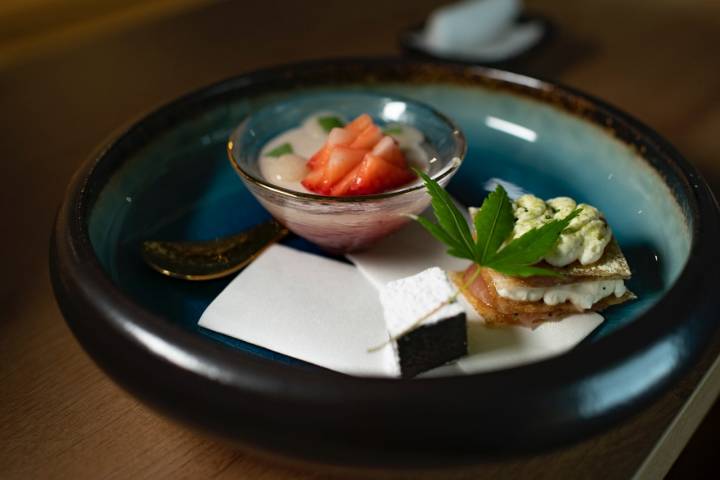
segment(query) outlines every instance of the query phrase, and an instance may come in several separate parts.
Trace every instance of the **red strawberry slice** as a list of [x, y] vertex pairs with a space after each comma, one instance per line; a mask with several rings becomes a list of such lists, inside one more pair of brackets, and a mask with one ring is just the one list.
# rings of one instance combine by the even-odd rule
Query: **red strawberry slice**
[[329, 158], [333, 146], [338, 145], [342, 145], [346, 146], [351, 144], [356, 138], [357, 134], [342, 128], [337, 127], [332, 129], [325, 144], [310, 158], [306, 164], [309, 169], [313, 170], [319, 168], [324, 168]]
[[324, 168], [324, 175], [320, 189], [325, 192], [329, 192], [332, 186], [339, 181], [361, 162], [367, 151], [364, 149], [358, 149], [339, 146], [333, 147], [328, 160]]
[[329, 157], [332, 147], [327, 142], [323, 147], [310, 157], [310, 158], [306, 164], [307, 167], [312, 170], [318, 169], [322, 170], [326, 163]]
[[408, 182], [414, 178], [414, 174], [409, 170], [397, 166], [376, 155], [368, 154], [358, 168], [355, 179], [348, 188], [347, 195], [363, 195], [379, 193], [394, 188], [398, 187]]
[[324, 169], [318, 168], [309, 172], [301, 182], [304, 187], [311, 191], [320, 193], [323, 177], [324, 179]]
[[372, 151], [372, 154], [381, 157], [390, 163], [403, 168], [407, 166], [406, 158], [400, 149], [395, 139], [389, 136], [384, 136], [375, 146]]
[[358, 134], [350, 131], [344, 128], [336, 127], [330, 131], [327, 139], [327, 143], [331, 145], [340, 145], [349, 146], [357, 138]]
[[308, 160], [307, 165], [311, 170], [301, 182], [309, 190], [320, 194], [336, 196], [376, 194], [402, 186], [416, 177], [407, 166], [406, 158], [392, 137], [383, 135], [379, 127], [373, 124], [372, 119], [368, 114], [362, 114], [345, 127], [332, 129], [324, 146]]
[[330, 195], [335, 196], [341, 196], [350, 195], [349, 191], [353, 184], [357, 178], [357, 174], [362, 166], [362, 162], [347, 174], [338, 182], [333, 186], [330, 192]]
[[367, 114], [362, 114], [356, 118], [351, 122], [344, 127], [345, 129], [358, 135], [369, 126], [373, 124], [372, 118]]
[[368, 150], [372, 149], [382, 138], [383, 136], [381, 129], [377, 125], [371, 124], [357, 136], [354, 140], [350, 145], [353, 148], [360, 148]]

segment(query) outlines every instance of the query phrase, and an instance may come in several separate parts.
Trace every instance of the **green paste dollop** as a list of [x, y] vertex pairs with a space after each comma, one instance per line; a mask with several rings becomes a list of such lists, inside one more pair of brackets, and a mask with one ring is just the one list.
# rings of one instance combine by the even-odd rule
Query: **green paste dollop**
[[539, 227], [553, 220], [564, 218], [577, 208], [581, 211], [571, 222], [568, 227], [561, 235], [556, 245], [544, 258], [550, 265], [561, 267], [569, 264], [577, 260], [583, 265], [589, 265], [599, 260], [602, 256], [605, 248], [611, 240], [612, 234], [610, 229], [602, 214], [597, 208], [585, 203], [578, 204], [570, 197], [557, 197], [545, 201], [533, 195], [525, 194], [513, 201], [513, 211], [516, 221], [512, 234], [512, 238], [517, 238], [531, 229]]

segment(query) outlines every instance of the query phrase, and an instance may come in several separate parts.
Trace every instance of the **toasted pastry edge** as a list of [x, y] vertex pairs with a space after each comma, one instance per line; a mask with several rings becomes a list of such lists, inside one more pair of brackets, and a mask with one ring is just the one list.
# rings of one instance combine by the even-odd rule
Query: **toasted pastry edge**
[[[450, 272], [449, 277], [458, 288], [466, 299], [481, 316], [488, 326], [517, 325], [535, 328], [542, 323], [549, 321], [558, 321], [575, 314], [591, 312], [599, 312], [611, 306], [623, 303], [636, 298], [635, 294], [628, 290], [620, 297], [616, 297], [611, 295], [600, 300], [593, 305], [590, 309], [584, 310], [571, 311], [559, 309], [554, 313], [550, 313], [544, 318], [539, 318], [530, 324], [510, 318], [505, 314], [500, 314], [494, 309], [477, 298], [469, 292], [463, 281], [463, 272]], [[605, 276], [599, 279], [607, 279]]]

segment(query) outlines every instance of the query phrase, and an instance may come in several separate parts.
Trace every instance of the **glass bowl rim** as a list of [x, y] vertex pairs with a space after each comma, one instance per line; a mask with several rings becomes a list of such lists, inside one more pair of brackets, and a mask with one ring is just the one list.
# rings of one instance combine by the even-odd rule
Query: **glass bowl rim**
[[[364, 203], [397, 197], [416, 191], [425, 189], [424, 183], [415, 183], [404, 188], [371, 195], [333, 196], [297, 191], [276, 185], [264, 179], [251, 174], [243, 168], [233, 152], [234, 141], [247, 126], [253, 115], [257, 112], [275, 107], [289, 101], [289, 98], [284, 100], [267, 104], [248, 114], [230, 133], [226, 146], [229, 161], [237, 173], [246, 181], [264, 190], [290, 198], [341, 204], [356, 203]], [[427, 110], [448, 126], [452, 131], [451, 135], [455, 144], [451, 159], [437, 172], [430, 177], [434, 180], [439, 181], [454, 174], [461, 165], [467, 153], [467, 146], [466, 137], [455, 121], [426, 103], [398, 95], [373, 92], [361, 92], [365, 94], [381, 96], [417, 105]], [[350, 94], [359, 92], [347, 92]]]

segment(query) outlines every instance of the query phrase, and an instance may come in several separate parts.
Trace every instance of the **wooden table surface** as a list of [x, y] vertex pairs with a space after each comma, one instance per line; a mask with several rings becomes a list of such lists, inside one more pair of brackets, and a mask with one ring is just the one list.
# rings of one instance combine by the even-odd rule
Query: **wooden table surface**
[[[0, 145], [3, 186], [0, 197], [4, 226], [1, 243], [6, 274], [0, 277], [0, 293], [3, 309], [0, 330], [0, 478], [223, 478], [292, 479], [345, 478], [359, 472], [329, 472], [285, 465], [257, 457], [187, 429], [147, 408], [110, 381], [80, 348], [63, 321], [54, 300], [48, 278], [47, 255], [50, 227], [69, 177], [92, 149], [113, 131], [144, 112], [183, 93], [228, 76], [279, 63], [315, 57], [397, 53], [396, 35], [403, 27], [421, 21], [440, 1], [293, 2], [288, 1], [200, 3], [128, 22], [103, 23], [107, 28], [90, 28], [0, 50], [14, 54], [0, 59]], [[635, 115], [667, 137], [702, 170], [717, 192], [720, 185], [720, 10], [720, 2], [679, 0], [578, 2], [539, 0], [526, 2], [529, 8], [552, 19], [558, 32], [548, 50], [527, 62], [527, 69], [593, 93]], [[566, 449], [510, 462], [494, 462], [452, 476], [472, 478], [499, 476], [543, 478], [594, 477], [626, 478], [635, 474], [671, 425], [673, 435], [644, 476], [664, 474], [717, 394], [707, 389], [693, 399], [694, 416], [677, 417], [720, 352], [720, 339], [716, 339], [695, 368], [645, 411], [609, 432]], [[704, 439], [691, 442], [681, 460], [720, 438], [708, 423], [716, 413], [703, 423]], [[670, 477], [685, 478], [690, 467], [676, 466]]]

